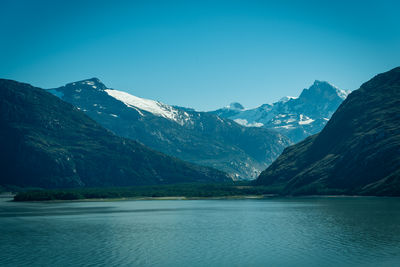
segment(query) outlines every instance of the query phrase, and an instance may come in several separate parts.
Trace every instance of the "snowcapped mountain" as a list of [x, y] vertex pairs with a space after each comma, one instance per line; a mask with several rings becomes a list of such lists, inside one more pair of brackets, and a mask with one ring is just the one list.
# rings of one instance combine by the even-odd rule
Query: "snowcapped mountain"
[[136, 109], [142, 116], [145, 116], [140, 110], [149, 112], [157, 116], [163, 117], [170, 120], [175, 122], [183, 126], [186, 123], [190, 122], [190, 117], [188, 113], [172, 107], [172, 106], [167, 105], [157, 101], [141, 98], [137, 97], [125, 92], [111, 89], [106, 89], [105, 92], [116, 99], [124, 103], [128, 107]]
[[265, 104], [253, 109], [245, 109], [238, 103], [234, 103], [224, 108], [211, 112], [212, 113], [222, 117], [231, 119], [240, 124], [247, 127], [262, 127], [276, 130], [281, 133], [287, 136], [295, 143], [302, 140], [307, 136], [320, 132], [324, 126], [338, 107], [350, 92], [342, 90], [327, 82], [316, 80], [308, 89], [304, 89], [299, 97], [284, 97], [279, 101], [272, 104]]
[[[5, 79], [0, 79], [0, 105], [2, 113], [0, 120], [1, 129], [0, 134], [0, 167], [2, 171], [0, 178], [0, 185], [13, 185], [21, 187], [61, 188], [76, 187], [97, 187], [147, 185], [198, 182], [220, 182], [231, 181], [227, 174], [216, 170], [188, 163], [152, 150], [134, 141], [119, 137], [104, 128], [71, 105], [50, 94], [44, 90], [27, 84]], [[87, 86], [98, 86], [89, 84]]]
[[[49, 91], [63, 100], [72, 104], [103, 126], [118, 135], [132, 139], [161, 152], [195, 163], [206, 166], [210, 166], [228, 172], [234, 179], [245, 178], [256, 178], [262, 170], [266, 168], [291, 142], [286, 137], [273, 130], [264, 128], [248, 127], [238, 124], [229, 119], [225, 119], [207, 112], [197, 112], [192, 109], [172, 106], [156, 101], [135, 96], [128, 93], [108, 88], [96, 78], [71, 83]], [[240, 110], [244, 109], [239, 105], [231, 105], [231, 109]]]
[[324, 195], [328, 194], [392, 196], [400, 196], [400, 66], [387, 72], [379, 74], [362, 84], [360, 88], [352, 92], [340, 106], [321, 132], [308, 138], [301, 142], [286, 149], [282, 154], [269, 168], [262, 172], [256, 183], [261, 185], [281, 187], [280, 194], [297, 195]]

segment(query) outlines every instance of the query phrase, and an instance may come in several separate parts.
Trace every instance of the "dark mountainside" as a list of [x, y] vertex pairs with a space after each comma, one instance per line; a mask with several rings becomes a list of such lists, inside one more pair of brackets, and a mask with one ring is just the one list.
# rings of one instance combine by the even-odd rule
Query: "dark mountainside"
[[218, 182], [231, 180], [226, 174], [210, 168], [193, 165], [152, 150], [134, 141], [118, 137], [95, 122], [79, 110], [42, 89], [33, 87], [27, 84], [9, 80], [0, 79], [0, 143], [1, 147], [0, 158], [0, 166], [2, 170], [0, 184], [9, 185], [51, 188], [63, 187], [104, 186], [118, 186], [188, 182]]
[[310, 137], [300, 143], [285, 149], [281, 156], [268, 168], [262, 172], [256, 182], [260, 185], [279, 185], [283, 187], [283, 194], [351, 194], [400, 196], [400, 66], [388, 72], [380, 74], [364, 84], [357, 90], [350, 94], [338, 109], [321, 133]]
[[[234, 178], [256, 178], [290, 143], [287, 138], [276, 132], [268, 129], [242, 126], [228, 119], [223, 119], [213, 114], [205, 112], [197, 112], [192, 109], [179, 107], [173, 107], [156, 101], [139, 98], [120, 91], [107, 88], [99, 79], [95, 78], [72, 83], [59, 88], [48, 90], [63, 100], [72, 104], [80, 109], [97, 122], [117, 135], [135, 140], [153, 149], [199, 165], [208, 166], [227, 172]], [[132, 99], [137, 102], [128, 102]], [[119, 100], [115, 95], [120, 96]]]

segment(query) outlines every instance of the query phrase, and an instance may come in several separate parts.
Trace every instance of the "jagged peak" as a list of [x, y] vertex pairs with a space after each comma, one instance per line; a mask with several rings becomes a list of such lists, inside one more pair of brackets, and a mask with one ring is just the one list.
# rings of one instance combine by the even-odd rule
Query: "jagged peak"
[[324, 92], [326, 92], [337, 95], [339, 97], [344, 100], [350, 92], [350, 91], [343, 90], [339, 88], [333, 84], [329, 82], [320, 80], [315, 80], [313, 84], [307, 89], [303, 89], [302, 94], [301, 92], [300, 98], [305, 97], [307, 97], [311, 95], [318, 95]]
[[338, 88], [336, 86], [331, 83], [327, 81], [321, 80], [315, 80], [313, 84], [314, 85], [327, 84], [331, 86], [332, 87]]
[[101, 80], [100, 79], [96, 77], [93, 77], [89, 79], [82, 80], [82, 82], [87, 81], [92, 81], [97, 83], [101, 83]]
[[326, 81], [320, 80], [315, 80], [314, 83], [307, 89], [312, 89], [317, 88], [327, 90], [332, 90], [332, 91], [337, 89], [341, 90], [338, 87], [331, 83]]
[[66, 86], [70, 86], [85, 85], [90, 86], [95, 89], [98, 89], [103, 90], [108, 88], [103, 84], [99, 78], [94, 77], [92, 78], [86, 79], [70, 83], [66, 84]]

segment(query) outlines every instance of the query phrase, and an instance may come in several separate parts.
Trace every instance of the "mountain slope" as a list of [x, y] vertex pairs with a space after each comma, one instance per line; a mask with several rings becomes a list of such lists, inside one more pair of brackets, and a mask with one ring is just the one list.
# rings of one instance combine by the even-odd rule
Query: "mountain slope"
[[274, 131], [264, 129], [244, 127], [228, 119], [222, 119], [215, 115], [204, 112], [198, 112], [188, 108], [174, 107], [152, 100], [140, 98], [121, 91], [107, 88], [99, 79], [95, 78], [72, 83], [49, 91], [82, 110], [89, 116], [106, 128], [121, 136], [135, 140], [158, 151], [195, 163], [216, 168], [229, 173], [233, 178], [256, 178], [262, 170], [266, 168], [283, 150], [286, 146], [290, 144], [287, 138]]
[[285, 97], [273, 104], [266, 104], [254, 109], [245, 109], [238, 103], [234, 103], [224, 108], [212, 112], [212, 113], [225, 118], [229, 118], [245, 126], [263, 127], [275, 130], [289, 137], [295, 143], [296, 143], [311, 135], [320, 132], [337, 108], [347, 96], [349, 92], [340, 89], [326, 82], [320, 81], [315, 81], [313, 85], [308, 89], [304, 89], [299, 97]]
[[388, 72], [378, 75], [364, 84], [357, 90], [350, 94], [334, 114], [331, 119], [321, 133], [310, 137], [296, 145], [287, 148], [277, 160], [259, 176], [256, 183], [266, 185], [280, 185], [284, 187], [283, 192], [287, 194], [310, 194], [333, 193], [380, 195], [400, 195], [400, 66]]
[[0, 142], [1, 146], [0, 159], [0, 168], [2, 172], [0, 184], [23, 186], [35, 186], [47, 188], [60, 187], [105, 186], [117, 186], [201, 181], [205, 182], [230, 180], [225, 174], [213, 169], [193, 165], [151, 150], [136, 142], [116, 136], [102, 127], [72, 106], [42, 89], [14, 81], [0, 79]]

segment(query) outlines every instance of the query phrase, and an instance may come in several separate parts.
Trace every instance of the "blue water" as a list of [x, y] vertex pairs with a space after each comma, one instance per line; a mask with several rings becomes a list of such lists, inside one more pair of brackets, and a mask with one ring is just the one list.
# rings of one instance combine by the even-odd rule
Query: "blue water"
[[17, 203], [0, 200], [0, 266], [400, 266], [400, 199], [392, 198], [290, 198], [284, 199], [274, 198], [261, 200], [182, 200], [54, 203]]

